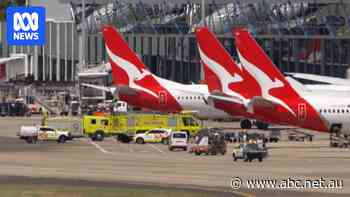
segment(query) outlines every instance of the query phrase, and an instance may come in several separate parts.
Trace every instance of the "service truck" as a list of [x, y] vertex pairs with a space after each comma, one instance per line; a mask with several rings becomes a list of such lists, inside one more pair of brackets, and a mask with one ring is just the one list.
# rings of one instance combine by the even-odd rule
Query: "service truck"
[[157, 129], [161, 128], [174, 130], [186, 132], [188, 136], [196, 134], [201, 128], [199, 122], [193, 115], [187, 114], [177, 114], [171, 115], [165, 114], [133, 114], [123, 114], [107, 116], [83, 116], [83, 133], [91, 138], [92, 140], [101, 141], [107, 136], [111, 136], [113, 135], [118, 136], [118, 139], [124, 142], [128, 142], [132, 140], [135, 134], [142, 133], [153, 129]]
[[71, 134], [67, 131], [59, 130], [51, 127], [45, 126], [22, 126], [20, 130], [17, 134], [18, 135], [20, 139], [24, 139], [27, 143], [35, 143], [39, 140], [44, 141], [56, 141], [59, 143], [65, 143], [67, 140], [71, 140], [72, 138]]

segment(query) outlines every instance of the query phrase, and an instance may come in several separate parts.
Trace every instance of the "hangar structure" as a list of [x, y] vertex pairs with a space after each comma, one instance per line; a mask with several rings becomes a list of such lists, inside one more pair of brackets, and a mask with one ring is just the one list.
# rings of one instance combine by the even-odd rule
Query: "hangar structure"
[[80, 0], [59, 0], [63, 3], [71, 3], [72, 13], [78, 32], [86, 34], [85, 55], [81, 56], [86, 64], [90, 65], [106, 61], [106, 52], [103, 46], [103, 39], [100, 31], [103, 24], [111, 24], [117, 27], [124, 35], [129, 44], [140, 56], [153, 72], [162, 77], [186, 83], [197, 83], [201, 81], [201, 66], [193, 32], [195, 27], [206, 25], [216, 33], [232, 56], [236, 57], [234, 42], [230, 30], [235, 27], [246, 27], [251, 31], [279, 68], [285, 72], [295, 72], [310, 73], [347, 78], [347, 71], [350, 60], [350, 2], [341, 0], [225, 0], [196, 0], [192, 1], [136, 0], [129, 1], [123, 0], [113, 0], [93, 1], [85, 0], [85, 21], [81, 20], [83, 7]]
[[[69, 20], [64, 20], [48, 18], [46, 22], [46, 46], [9, 46], [6, 41], [6, 21], [0, 22], [0, 57], [5, 58], [23, 57], [21, 68], [16, 63], [0, 64], [0, 81], [21, 81], [34, 84], [34, 88], [45, 88], [62, 90], [75, 88], [79, 73], [84, 73], [106, 64], [108, 59], [100, 30], [103, 25], [110, 24], [118, 28], [124, 35], [129, 44], [139, 55], [155, 74], [173, 80], [186, 83], [200, 83], [203, 76], [195, 39], [193, 32], [195, 27], [205, 25], [215, 32], [231, 55], [237, 59], [233, 39], [230, 30], [235, 27], [246, 27], [251, 31], [279, 68], [285, 72], [293, 72], [312, 73], [346, 78], [350, 60], [350, 2], [345, 0], [190, 0], [73, 0], [59, 0], [52, 5], [49, 1], [27, 1], [32, 5], [41, 5], [40, 2], [44, 2], [48, 12], [60, 6], [54, 4], [64, 5], [70, 12]], [[110, 76], [106, 75], [106, 80], [97, 80], [107, 84], [111, 83]], [[9, 68], [12, 64], [16, 65], [16, 69]], [[83, 74], [79, 76], [92, 76], [89, 74]]]

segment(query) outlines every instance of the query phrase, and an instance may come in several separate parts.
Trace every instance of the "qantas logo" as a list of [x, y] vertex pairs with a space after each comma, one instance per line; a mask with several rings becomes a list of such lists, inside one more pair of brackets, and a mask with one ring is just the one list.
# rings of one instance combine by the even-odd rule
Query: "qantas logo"
[[237, 51], [242, 64], [243, 64], [251, 75], [257, 77], [257, 81], [259, 84], [262, 90], [262, 97], [277, 103], [281, 105], [289, 111], [295, 116], [296, 116], [295, 112], [283, 101], [280, 99], [271, 95], [269, 91], [272, 89], [285, 87], [285, 84], [283, 82], [276, 78], [272, 81], [266, 74], [266, 73], [261, 70], [256, 66], [252, 64], [247, 60], [243, 57], [239, 51]]
[[218, 77], [222, 86], [223, 90], [222, 91], [227, 94], [229, 95], [238, 97], [244, 100], [246, 100], [243, 96], [233, 91], [228, 88], [231, 83], [235, 83], [243, 81], [242, 77], [236, 73], [232, 76], [223, 66], [206, 56], [204, 52], [201, 49], [199, 45], [198, 47], [199, 51], [201, 59], [202, 59], [203, 63], [207, 65]]
[[[108, 47], [106, 44], [106, 49], [109, 56], [114, 63], [115, 63], [124, 70], [127, 74], [129, 78], [129, 84], [131, 88], [133, 88], [146, 92], [155, 97], [158, 98], [159, 96], [150, 90], [141, 86], [137, 85], [133, 80], [138, 81], [142, 79], [146, 76], [150, 75], [150, 72], [144, 72], [142, 73], [135, 65], [128, 61], [114, 54], [113, 53]], [[141, 70], [144, 71], [146, 70]]]

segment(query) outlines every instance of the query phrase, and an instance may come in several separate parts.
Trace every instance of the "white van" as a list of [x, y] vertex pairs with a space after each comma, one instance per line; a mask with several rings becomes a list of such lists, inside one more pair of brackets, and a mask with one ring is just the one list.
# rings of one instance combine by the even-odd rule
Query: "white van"
[[188, 136], [186, 132], [181, 132], [173, 131], [175, 132], [171, 132], [171, 134], [169, 136], [169, 150], [172, 151], [175, 149], [184, 149], [182, 150], [187, 151], [188, 143], [187, 144]]

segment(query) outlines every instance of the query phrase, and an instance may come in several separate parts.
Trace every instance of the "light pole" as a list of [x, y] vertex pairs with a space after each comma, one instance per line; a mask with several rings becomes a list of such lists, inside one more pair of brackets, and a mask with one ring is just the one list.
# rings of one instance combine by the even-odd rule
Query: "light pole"
[[85, 20], [86, 22], [85, 15], [85, 0], [82, 0], [82, 19], [81, 23], [82, 39], [81, 45], [82, 49], [82, 54], [81, 58], [82, 70], [84, 69], [86, 65], [84, 64], [86, 64], [85, 59], [85, 48], [86, 36], [85, 27], [86, 25]]
[[202, 11], [202, 20], [205, 27], [206, 25], [205, 15], [206, 13], [205, 4], [205, 0], [202, 0], [202, 5], [201, 3]]

